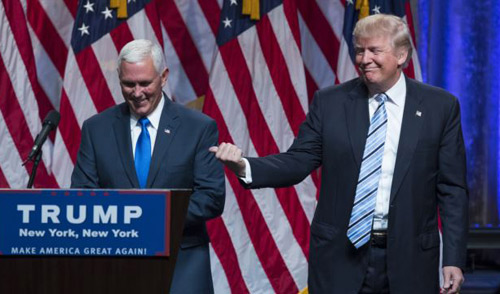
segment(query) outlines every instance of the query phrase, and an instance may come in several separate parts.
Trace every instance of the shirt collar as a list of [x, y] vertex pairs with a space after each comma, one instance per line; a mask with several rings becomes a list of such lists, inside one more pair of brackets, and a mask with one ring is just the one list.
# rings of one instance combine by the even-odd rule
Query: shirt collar
[[[165, 98], [163, 94], [162, 93], [162, 97], [154, 111], [147, 116], [147, 117], [150, 122], [151, 127], [155, 128], [153, 129], [158, 129], [161, 116], [165, 102]], [[135, 114], [131, 113], [130, 120], [130, 124], [132, 130], [137, 124], [139, 119]]]
[[[401, 73], [399, 78], [395, 85], [385, 92], [388, 98], [388, 101], [392, 103], [397, 106], [403, 105], [405, 97], [406, 97], [406, 82], [405, 77], [403, 73]], [[369, 98], [371, 103], [371, 101], [378, 95], [378, 93]]]

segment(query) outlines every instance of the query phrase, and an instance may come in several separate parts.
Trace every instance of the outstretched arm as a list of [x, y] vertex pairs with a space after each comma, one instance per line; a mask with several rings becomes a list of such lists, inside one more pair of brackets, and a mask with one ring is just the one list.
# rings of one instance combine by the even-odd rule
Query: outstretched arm
[[215, 154], [215, 157], [219, 160], [225, 165], [239, 177], [245, 177], [246, 173], [245, 172], [246, 164], [242, 157], [242, 150], [236, 146], [230, 143], [222, 143], [218, 146], [213, 146], [209, 148], [209, 151]]

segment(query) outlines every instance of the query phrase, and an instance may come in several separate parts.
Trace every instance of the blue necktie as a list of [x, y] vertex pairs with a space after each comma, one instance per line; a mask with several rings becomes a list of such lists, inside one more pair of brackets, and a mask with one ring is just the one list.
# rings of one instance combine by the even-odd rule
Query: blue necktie
[[373, 217], [375, 209], [376, 199], [380, 176], [387, 128], [387, 115], [385, 107], [386, 96], [383, 92], [375, 98], [379, 105], [371, 120], [364, 151], [357, 185], [355, 198], [348, 228], [347, 235], [350, 240], [355, 247], [359, 248], [368, 242], [370, 238], [373, 221]]
[[135, 155], [135, 166], [140, 188], [145, 188], [147, 181], [151, 159], [151, 144], [150, 135], [147, 128], [150, 122], [146, 117], [142, 117], [139, 121], [142, 130], [136, 144]]

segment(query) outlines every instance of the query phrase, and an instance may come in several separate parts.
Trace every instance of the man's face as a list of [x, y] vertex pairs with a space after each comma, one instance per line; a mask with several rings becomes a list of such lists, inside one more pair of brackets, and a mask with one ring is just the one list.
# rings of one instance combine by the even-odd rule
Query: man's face
[[123, 60], [120, 66], [119, 76], [122, 93], [132, 112], [138, 117], [143, 117], [148, 115], [155, 110], [162, 96], [162, 88], [166, 82], [168, 74], [168, 69], [165, 69], [161, 75], [157, 73], [154, 67], [152, 58], [148, 57], [142, 61], [135, 63], [129, 63]]
[[392, 47], [390, 36], [377, 36], [375, 37], [361, 37], [356, 40], [355, 48], [356, 58], [356, 63], [361, 71], [362, 77], [365, 83], [370, 90], [371, 94], [387, 91], [389, 89], [396, 83], [400, 76], [401, 68], [405, 61], [408, 53], [403, 49], [397, 50]]

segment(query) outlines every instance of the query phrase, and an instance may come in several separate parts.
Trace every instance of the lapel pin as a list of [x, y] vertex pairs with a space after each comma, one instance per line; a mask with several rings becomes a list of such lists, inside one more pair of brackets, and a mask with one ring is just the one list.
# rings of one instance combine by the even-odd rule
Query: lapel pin
[[170, 134], [171, 133], [170, 129], [164, 129], [164, 131], [166, 134]]
[[422, 116], [422, 112], [417, 110], [416, 113], [417, 116], [421, 117]]

